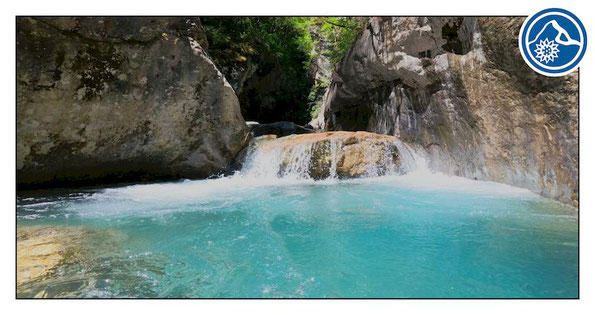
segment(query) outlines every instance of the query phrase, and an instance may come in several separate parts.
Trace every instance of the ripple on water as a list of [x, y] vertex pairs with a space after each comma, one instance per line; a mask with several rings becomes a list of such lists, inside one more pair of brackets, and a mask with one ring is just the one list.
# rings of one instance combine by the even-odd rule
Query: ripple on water
[[576, 210], [541, 198], [527, 191], [504, 185], [439, 176], [431, 180], [405, 176], [342, 181], [255, 181], [240, 177], [134, 186], [21, 198], [17, 200], [18, 246], [35, 257], [35, 240], [44, 239], [47, 244], [43, 267], [35, 276], [20, 255], [19, 297], [40, 297], [576, 297], [578, 289], [578, 231]]

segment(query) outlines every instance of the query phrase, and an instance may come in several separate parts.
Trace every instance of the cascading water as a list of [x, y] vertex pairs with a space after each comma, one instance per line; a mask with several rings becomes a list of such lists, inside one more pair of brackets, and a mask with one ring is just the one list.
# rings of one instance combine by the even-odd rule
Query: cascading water
[[330, 178], [334, 179], [337, 178], [337, 145], [336, 141], [332, 140], [330, 142], [331, 166], [330, 169]]
[[291, 147], [284, 147], [281, 145], [271, 145], [264, 142], [267, 140], [260, 140], [251, 143], [241, 174], [243, 177], [252, 178], [267, 178], [272, 179], [277, 178], [300, 179], [307, 179], [310, 177], [308, 171], [312, 154], [313, 148], [311, 144], [302, 144]]
[[250, 145], [241, 175], [250, 178], [332, 179], [355, 177], [375, 177], [385, 175], [395, 175], [421, 171], [429, 173], [425, 156], [397, 138], [389, 136], [382, 136], [378, 139], [337, 137], [332, 132], [327, 136], [309, 136], [292, 136], [278, 139], [262, 138], [255, 139]]
[[397, 139], [395, 142], [395, 144], [399, 150], [400, 157], [401, 161], [400, 169], [402, 173], [423, 173], [428, 174], [432, 173], [429, 168], [428, 164], [428, 160], [425, 155], [427, 154], [419, 149], [415, 149]]

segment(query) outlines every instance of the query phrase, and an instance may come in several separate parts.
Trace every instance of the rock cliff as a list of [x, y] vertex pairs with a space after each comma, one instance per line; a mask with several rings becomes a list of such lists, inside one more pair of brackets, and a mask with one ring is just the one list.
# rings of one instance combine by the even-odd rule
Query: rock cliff
[[335, 69], [332, 82], [325, 96], [322, 127], [327, 130], [363, 130], [397, 136], [406, 142], [418, 145], [428, 152], [432, 169], [451, 174], [484, 180], [491, 180], [522, 187], [569, 204], [578, 205], [578, 72], [559, 78], [550, 78], [539, 75], [526, 66], [517, 48], [517, 37], [523, 18], [489, 18], [387, 17], [383, 18], [371, 18], [368, 27], [359, 37], [347, 55]]
[[120, 17], [102, 18], [37, 18], [17, 17], [17, 181], [20, 187], [47, 185], [93, 183], [148, 179], [207, 177], [224, 169], [240, 150], [246, 145], [249, 135], [234, 91], [202, 48], [206, 41], [198, 19], [177, 17], [173, 18]]

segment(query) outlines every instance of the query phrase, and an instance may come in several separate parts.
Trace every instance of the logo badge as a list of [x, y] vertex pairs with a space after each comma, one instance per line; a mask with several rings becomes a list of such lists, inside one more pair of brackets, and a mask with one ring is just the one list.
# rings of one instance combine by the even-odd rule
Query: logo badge
[[566, 10], [554, 8], [541, 11], [527, 18], [522, 25], [519, 35], [519, 48], [526, 63], [535, 71], [543, 75], [553, 77], [557, 77], [565, 75], [575, 70], [578, 66], [586, 50], [587, 44], [587, 38], [585, 28], [579, 19], [573, 14]]

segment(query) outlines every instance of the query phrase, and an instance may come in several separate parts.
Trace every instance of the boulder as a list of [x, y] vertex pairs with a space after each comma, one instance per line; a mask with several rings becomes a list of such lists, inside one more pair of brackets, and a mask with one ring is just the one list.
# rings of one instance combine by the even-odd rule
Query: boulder
[[242, 117], [236, 94], [201, 46], [206, 42], [198, 19], [178, 17], [17, 17], [17, 184], [22, 188], [47, 186], [93, 184], [160, 179], [187, 178], [203, 178], [222, 171], [247, 143], [251, 135]]
[[249, 129], [254, 137], [258, 137], [263, 135], [272, 134], [281, 137], [287, 136], [293, 134], [301, 134], [312, 133], [316, 132], [311, 128], [309, 128], [287, 121], [280, 121], [278, 122], [262, 124], [254, 123], [248, 124]]
[[[256, 163], [248, 163], [245, 171], [249, 173], [260, 166], [266, 170], [273, 170], [280, 177], [289, 176], [318, 179], [333, 178], [352, 178], [384, 175], [389, 173], [396, 172], [400, 163], [396, 137], [365, 132], [327, 132], [321, 133], [295, 135], [279, 138], [267, 136], [256, 138], [251, 149], [253, 158], [257, 159]], [[262, 161], [266, 161], [263, 165]]]

